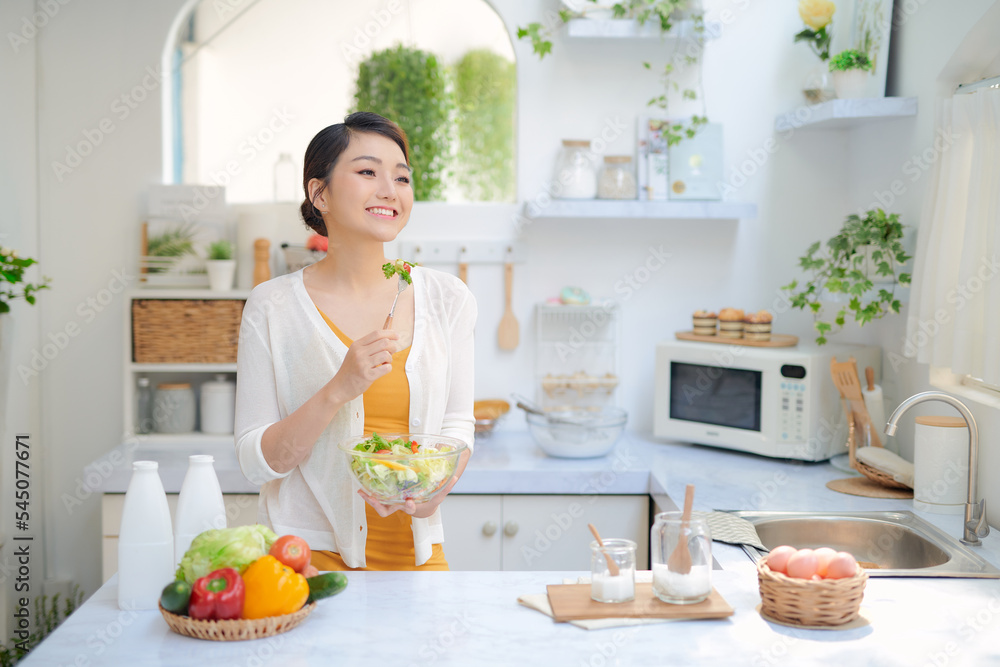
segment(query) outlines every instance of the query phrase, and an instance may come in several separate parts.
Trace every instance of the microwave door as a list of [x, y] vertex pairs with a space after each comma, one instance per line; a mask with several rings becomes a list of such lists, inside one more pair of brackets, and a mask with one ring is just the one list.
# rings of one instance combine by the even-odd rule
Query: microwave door
[[762, 371], [686, 363], [671, 361], [670, 375], [669, 416], [673, 419], [761, 433]]

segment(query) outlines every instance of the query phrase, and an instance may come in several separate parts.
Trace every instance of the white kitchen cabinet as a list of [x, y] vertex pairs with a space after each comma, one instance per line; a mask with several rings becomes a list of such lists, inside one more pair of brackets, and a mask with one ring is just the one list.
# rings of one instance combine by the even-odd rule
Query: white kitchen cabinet
[[[118, 539], [125, 493], [109, 493], [102, 495], [102, 575], [104, 582], [117, 571], [117, 557]], [[227, 525], [231, 527], [243, 525], [251, 525], [257, 523], [257, 514], [258, 494], [223, 494], [227, 517]], [[166, 493], [172, 521], [174, 522], [178, 493]]]
[[637, 568], [648, 569], [649, 543], [649, 497], [645, 495], [452, 495], [441, 505], [445, 536], [444, 551], [451, 570], [590, 570], [590, 543], [593, 539], [586, 524], [593, 523], [604, 537], [628, 538], [637, 542]]

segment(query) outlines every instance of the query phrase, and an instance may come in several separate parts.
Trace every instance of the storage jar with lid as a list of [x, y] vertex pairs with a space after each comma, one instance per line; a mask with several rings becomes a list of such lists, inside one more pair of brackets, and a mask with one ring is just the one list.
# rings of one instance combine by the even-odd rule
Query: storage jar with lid
[[236, 386], [234, 382], [227, 380], [226, 374], [216, 374], [214, 381], [204, 382], [201, 386], [200, 406], [201, 422], [201, 432], [211, 434], [232, 434], [234, 429], [235, 397]]
[[553, 196], [564, 199], [594, 199], [597, 194], [597, 177], [596, 170], [591, 158], [590, 147], [590, 142], [586, 140], [562, 140], [562, 147], [557, 160], [554, 177]]
[[159, 433], [188, 433], [194, 431], [196, 422], [196, 409], [194, 393], [189, 383], [163, 383], [158, 385], [154, 398], [153, 416], [155, 431]]
[[598, 180], [598, 199], [635, 199], [637, 194], [636, 180], [632, 172], [632, 157], [619, 155], [613, 156], [604, 156], [604, 164]]

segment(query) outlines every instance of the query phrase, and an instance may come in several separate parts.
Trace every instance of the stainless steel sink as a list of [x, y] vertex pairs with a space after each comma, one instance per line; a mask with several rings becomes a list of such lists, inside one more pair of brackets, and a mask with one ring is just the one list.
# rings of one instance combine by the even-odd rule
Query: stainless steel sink
[[[814, 548], [825, 546], [852, 553], [868, 570], [869, 576], [894, 577], [933, 577], [1000, 578], [1000, 571], [969, 548], [909, 511], [846, 512], [842, 513], [759, 511], [733, 511], [734, 515], [744, 518], [754, 524], [762, 543], [769, 549], [785, 544], [800, 548]], [[744, 544], [744, 549], [754, 561], [764, 554], [759, 550]]]

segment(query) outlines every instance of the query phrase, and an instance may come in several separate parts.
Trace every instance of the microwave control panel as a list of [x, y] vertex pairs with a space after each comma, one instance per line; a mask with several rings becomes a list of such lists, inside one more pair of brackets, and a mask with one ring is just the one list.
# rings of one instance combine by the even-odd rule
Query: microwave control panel
[[805, 442], [807, 438], [807, 423], [805, 419], [805, 404], [807, 385], [804, 381], [787, 378], [782, 378], [780, 385], [780, 395], [781, 399], [779, 423], [780, 427], [780, 437], [783, 442]]

